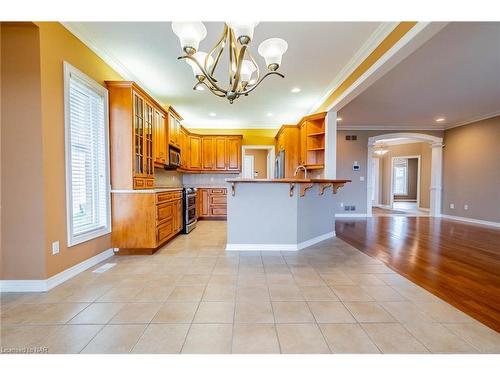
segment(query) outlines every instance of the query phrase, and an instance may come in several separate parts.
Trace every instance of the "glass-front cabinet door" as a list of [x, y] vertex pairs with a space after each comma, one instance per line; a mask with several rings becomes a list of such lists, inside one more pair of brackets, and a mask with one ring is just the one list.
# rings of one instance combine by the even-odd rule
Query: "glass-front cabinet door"
[[153, 126], [154, 110], [151, 104], [145, 101], [145, 114], [144, 137], [144, 151], [145, 173], [148, 177], [152, 177], [153, 175]]
[[133, 113], [134, 131], [134, 175], [139, 176], [144, 176], [144, 99], [134, 92], [133, 95], [133, 105], [134, 109]]

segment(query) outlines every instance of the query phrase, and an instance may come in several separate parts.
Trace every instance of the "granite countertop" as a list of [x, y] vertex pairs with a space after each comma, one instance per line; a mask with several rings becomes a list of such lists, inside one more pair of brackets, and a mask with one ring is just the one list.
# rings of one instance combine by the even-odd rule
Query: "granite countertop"
[[112, 188], [111, 193], [158, 193], [172, 191], [179, 191], [183, 190], [183, 187], [154, 187], [156, 188], [146, 189], [113, 189]]

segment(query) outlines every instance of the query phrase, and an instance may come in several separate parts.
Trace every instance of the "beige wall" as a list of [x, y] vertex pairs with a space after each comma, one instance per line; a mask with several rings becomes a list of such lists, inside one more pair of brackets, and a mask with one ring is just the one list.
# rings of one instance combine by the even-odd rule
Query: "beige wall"
[[[347, 213], [340, 206], [341, 201], [346, 205], [355, 205], [357, 210], [348, 213], [366, 213], [367, 189], [367, 170], [367, 154], [368, 138], [377, 135], [395, 133], [394, 131], [371, 131], [363, 130], [351, 131], [341, 130], [337, 132], [337, 178], [343, 178], [350, 179], [353, 181], [338, 191], [337, 195], [337, 199], [339, 203], [336, 210], [337, 213]], [[439, 137], [443, 136], [443, 131], [414, 131], [414, 133], [428, 134]], [[361, 168], [359, 172], [353, 172], [352, 167], [354, 161], [357, 161]], [[357, 141], [345, 141], [345, 135], [357, 135]], [[364, 181], [360, 181], [360, 176], [364, 176]], [[413, 131], [405, 131], [410, 133]]]
[[245, 149], [245, 155], [250, 155], [254, 156], [254, 172], [258, 172], [255, 178], [259, 179], [263, 179], [267, 178], [267, 157], [268, 151], [261, 149]]
[[45, 278], [45, 258], [44, 254], [45, 234], [44, 218], [45, 214], [44, 194], [42, 137], [39, 34], [37, 27], [30, 23], [1, 23], [1, 84], [2, 98], [1, 127], [1, 191], [2, 215], [1, 268], [1, 279], [36, 279]]
[[[443, 171], [443, 214], [496, 222], [500, 222], [500, 116], [447, 130], [444, 136]], [[455, 204], [455, 209], [450, 208], [451, 203]], [[464, 209], [464, 204], [468, 204], [468, 210]]]
[[[111, 235], [106, 236], [71, 247], [67, 249], [66, 210], [65, 192], [64, 115], [63, 62], [67, 61], [99, 83], [104, 85], [104, 80], [118, 80], [122, 78], [59, 23], [48, 23], [42, 22], [37, 24], [40, 30], [40, 48], [42, 103], [42, 113], [43, 135], [45, 200], [50, 203], [50, 209], [46, 211], [45, 219], [46, 223], [46, 237], [45, 248], [47, 260], [46, 274], [48, 278], [111, 247]], [[60, 253], [56, 255], [51, 255], [51, 245], [53, 241], [60, 241]]]
[[[7, 127], [2, 126], [2, 164], [2, 202], [9, 202], [2, 212], [3, 252], [2, 263], [4, 267], [2, 279], [46, 279], [111, 247], [111, 239], [109, 235], [68, 248], [67, 244], [65, 180], [63, 62], [67, 61], [101, 84], [106, 80], [120, 80], [120, 76], [60, 24], [40, 22], [29, 26], [29, 33], [17, 30], [9, 35], [10, 42], [2, 42], [2, 88], [10, 87], [12, 94], [7, 102], [3, 103], [2, 118], [6, 118]], [[60, 241], [60, 253], [52, 256], [51, 245], [55, 241]], [[4, 29], [2, 25], [2, 40], [4, 35]]]
[[420, 207], [425, 208], [430, 208], [430, 188], [431, 166], [431, 161], [432, 157], [430, 144], [423, 142], [419, 142], [417, 143], [412, 143], [388, 146], [388, 151], [381, 159], [380, 167], [381, 181], [382, 203], [386, 205], [390, 204], [391, 170], [392, 158], [400, 156], [421, 156]]

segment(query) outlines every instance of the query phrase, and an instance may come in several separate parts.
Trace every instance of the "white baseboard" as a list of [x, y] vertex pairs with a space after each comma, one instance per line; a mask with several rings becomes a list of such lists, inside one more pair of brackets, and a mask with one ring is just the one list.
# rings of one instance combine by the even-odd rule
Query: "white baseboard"
[[44, 292], [49, 290], [103, 261], [114, 255], [114, 250], [111, 248], [61, 272], [45, 280], [0, 280], [0, 292]]
[[428, 208], [418, 207], [419, 210], [426, 212], [430, 212], [430, 208]]
[[336, 236], [335, 231], [333, 231], [322, 235], [318, 236], [306, 241], [296, 244], [232, 244], [228, 243], [225, 250], [228, 251], [297, 251], [313, 245], [317, 243]]
[[464, 217], [462, 217], [450, 215], [441, 214], [440, 217], [447, 219], [466, 222], [470, 223], [483, 225], [497, 227], [495, 228], [500, 228], [500, 222], [495, 222], [476, 219]]
[[389, 205], [380, 204], [376, 205], [372, 205], [372, 207], [375, 207], [385, 209], [391, 209], [391, 206]]
[[371, 215], [369, 215], [366, 213], [337, 213], [336, 212], [335, 217], [343, 218], [341, 217], [361, 217], [365, 218], [367, 217], [371, 217]]

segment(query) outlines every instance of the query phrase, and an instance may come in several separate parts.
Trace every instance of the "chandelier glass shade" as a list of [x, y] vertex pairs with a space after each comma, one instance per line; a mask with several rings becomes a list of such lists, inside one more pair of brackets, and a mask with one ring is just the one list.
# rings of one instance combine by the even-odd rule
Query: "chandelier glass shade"
[[[214, 95], [227, 98], [231, 103], [242, 95], [246, 96], [256, 88], [267, 76], [276, 75], [284, 78], [283, 74], [277, 71], [281, 64], [282, 58], [288, 47], [287, 41], [279, 38], [271, 38], [264, 41], [258, 46], [258, 52], [264, 59], [268, 70], [262, 74], [249, 48], [257, 22], [231, 22], [225, 23], [222, 35], [213, 48], [207, 53], [198, 50], [199, 44], [207, 35], [206, 29], [202, 22], [172, 22], [172, 30], [178, 37], [185, 55], [178, 57], [178, 59], [184, 59], [191, 67], [197, 82], [192, 89], [200, 91], [207, 87]], [[214, 73], [223, 54], [224, 50], [228, 50], [229, 64], [229, 78], [227, 87], [224, 87], [216, 77]]]
[[385, 155], [388, 151], [388, 150], [385, 145], [381, 144], [380, 145], [376, 145], [373, 150], [374, 154], [378, 155], [379, 156]]

